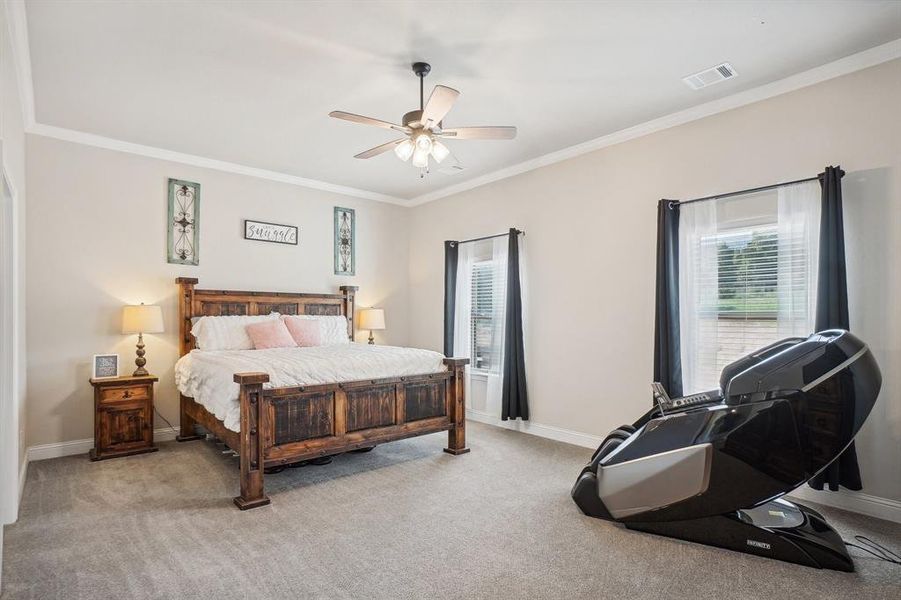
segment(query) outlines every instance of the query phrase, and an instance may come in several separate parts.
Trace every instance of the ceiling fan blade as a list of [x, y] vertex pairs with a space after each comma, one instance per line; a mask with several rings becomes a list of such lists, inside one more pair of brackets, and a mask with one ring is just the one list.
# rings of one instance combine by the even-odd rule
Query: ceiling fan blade
[[424, 127], [430, 127], [439, 123], [448, 113], [459, 96], [460, 92], [451, 88], [437, 84], [433, 90], [424, 108], [420, 120]]
[[516, 137], [517, 131], [516, 127], [504, 126], [486, 126], [484, 127], [464, 127], [443, 129], [437, 136], [455, 139], [477, 139], [481, 140], [498, 139], [512, 139]]
[[355, 114], [342, 111], [333, 111], [328, 114], [331, 117], [362, 124], [398, 131], [405, 133], [411, 133], [410, 128], [380, 120]]
[[355, 155], [354, 158], [363, 159], [367, 159], [378, 155], [393, 149], [396, 146], [408, 138], [400, 139], [385, 143]]

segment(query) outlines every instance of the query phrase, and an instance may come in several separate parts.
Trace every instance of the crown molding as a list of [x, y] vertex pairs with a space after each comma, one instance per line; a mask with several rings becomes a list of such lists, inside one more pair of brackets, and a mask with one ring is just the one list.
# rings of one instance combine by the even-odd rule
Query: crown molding
[[417, 206], [576, 157], [604, 148], [777, 96], [877, 65], [901, 57], [901, 38], [780, 80], [664, 116], [597, 138], [531, 159], [466, 181], [417, 196], [408, 202], [407, 206]]
[[65, 128], [37, 123], [28, 129], [27, 133], [101, 148], [134, 154], [199, 167], [206, 168], [335, 193], [358, 198], [407, 206], [410, 201], [385, 194], [316, 180], [225, 161], [115, 139]]
[[411, 207], [420, 205], [586, 154], [607, 147], [787, 93], [901, 57], [901, 38], [780, 80], [664, 116], [591, 140], [555, 151], [469, 180], [408, 199], [225, 161], [148, 146], [36, 122], [33, 83], [24, 0], [5, 0], [17, 78], [22, 96], [23, 119], [27, 133], [77, 143], [284, 183], [370, 200]]
[[125, 141], [65, 128], [38, 123], [35, 116], [35, 104], [26, 11], [24, 0], [6, 0], [4, 4], [11, 43], [17, 81], [20, 91], [25, 133], [86, 145], [232, 173], [334, 193], [357, 198], [407, 206], [408, 200], [380, 193], [230, 162]]

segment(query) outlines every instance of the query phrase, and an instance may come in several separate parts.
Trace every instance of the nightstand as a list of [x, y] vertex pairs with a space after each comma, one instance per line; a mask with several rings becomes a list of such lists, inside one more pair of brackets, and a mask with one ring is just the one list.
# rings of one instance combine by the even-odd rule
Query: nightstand
[[153, 422], [154, 412], [153, 405], [154, 383], [159, 380], [155, 375], [129, 376], [113, 378], [91, 379], [90, 382], [94, 388], [95, 422], [95, 446], [90, 452], [91, 461], [157, 451], [153, 441]]

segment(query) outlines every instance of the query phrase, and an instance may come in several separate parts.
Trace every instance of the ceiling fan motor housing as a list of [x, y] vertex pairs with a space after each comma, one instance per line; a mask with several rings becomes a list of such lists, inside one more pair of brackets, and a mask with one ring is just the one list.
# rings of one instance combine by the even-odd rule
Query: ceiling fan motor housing
[[413, 128], [417, 128], [421, 127], [421, 118], [423, 111], [421, 110], [413, 110], [405, 114], [402, 119], [402, 125]]

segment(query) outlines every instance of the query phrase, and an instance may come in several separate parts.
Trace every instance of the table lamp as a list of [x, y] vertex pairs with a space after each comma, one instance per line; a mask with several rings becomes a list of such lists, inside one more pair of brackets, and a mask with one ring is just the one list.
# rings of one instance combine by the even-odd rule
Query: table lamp
[[143, 339], [143, 333], [160, 333], [164, 332], [161, 307], [153, 305], [142, 305], [128, 305], [123, 308], [122, 321], [122, 333], [127, 335], [137, 333], [139, 337], [136, 348], [137, 357], [135, 361], [137, 367], [132, 376], [145, 376], [150, 373], [143, 367], [146, 363]]
[[385, 330], [385, 325], [384, 310], [376, 308], [370, 308], [366, 309], [362, 309], [359, 314], [360, 319], [359, 328], [371, 331], [367, 342], [371, 345], [375, 344], [372, 330]]

